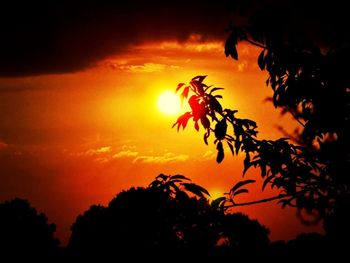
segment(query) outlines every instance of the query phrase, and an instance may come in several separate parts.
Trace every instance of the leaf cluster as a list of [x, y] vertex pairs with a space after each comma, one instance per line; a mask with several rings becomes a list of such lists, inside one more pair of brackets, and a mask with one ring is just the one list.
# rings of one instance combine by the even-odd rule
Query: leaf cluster
[[[257, 126], [254, 121], [236, 117], [238, 110], [224, 109], [218, 99], [223, 97], [215, 94], [220, 88], [209, 86], [203, 82], [206, 76], [197, 76], [190, 81], [189, 85], [180, 83], [176, 92], [181, 92], [181, 96], [188, 102], [191, 110], [179, 117], [173, 127], [185, 129], [190, 119], [194, 122], [194, 127], [198, 132], [201, 125], [204, 129], [204, 141], [207, 145], [212, 134], [217, 152], [216, 162], [221, 163], [225, 156], [225, 151], [229, 151], [233, 155], [245, 154], [243, 175], [251, 168], [258, 168], [263, 181], [262, 190], [269, 186], [280, 190], [281, 194], [269, 200], [278, 199], [283, 207], [287, 205], [305, 209], [310, 213], [316, 209], [321, 217], [326, 214], [332, 209], [333, 196], [339, 189], [334, 186], [334, 181], [332, 177], [327, 176], [327, 167], [313, 153], [312, 149], [307, 147], [290, 143], [289, 138], [282, 138], [275, 140], [261, 140], [257, 138]], [[225, 197], [215, 200], [213, 204], [221, 208], [239, 205], [235, 200], [236, 195], [248, 192], [248, 189], [241, 187], [247, 184], [254, 183], [254, 180], [246, 180], [237, 183]]]

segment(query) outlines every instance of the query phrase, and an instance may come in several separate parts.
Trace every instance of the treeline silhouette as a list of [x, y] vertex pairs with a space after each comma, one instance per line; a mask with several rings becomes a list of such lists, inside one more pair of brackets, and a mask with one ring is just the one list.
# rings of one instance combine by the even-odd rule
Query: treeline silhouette
[[6, 201], [0, 204], [0, 262], [54, 262], [58, 260], [59, 252], [59, 241], [54, 237], [55, 225], [47, 223], [47, 218], [43, 213], [39, 214], [35, 208], [31, 207], [27, 200], [17, 198], [10, 201]]
[[164, 261], [171, 262], [190, 261], [197, 262], [202, 261], [209, 262], [265, 260], [272, 262], [289, 262], [301, 259], [320, 260], [330, 257], [334, 258], [342, 252], [333, 246], [327, 237], [318, 233], [301, 234], [295, 240], [287, 241], [269, 242], [269, 230], [258, 222], [241, 213], [228, 214], [218, 206], [208, 201], [208, 192], [200, 186], [193, 183], [187, 178], [181, 175], [170, 176], [161, 174], [147, 187], [131, 188], [116, 195], [107, 206], [97, 205], [92, 205], [83, 215], [79, 215], [71, 228], [71, 235], [68, 245], [63, 248], [59, 246], [59, 241], [54, 237], [55, 225], [49, 224], [47, 218], [44, 214], [40, 214], [25, 200], [17, 198], [0, 204], [0, 262], [129, 262], [135, 262], [139, 260]]

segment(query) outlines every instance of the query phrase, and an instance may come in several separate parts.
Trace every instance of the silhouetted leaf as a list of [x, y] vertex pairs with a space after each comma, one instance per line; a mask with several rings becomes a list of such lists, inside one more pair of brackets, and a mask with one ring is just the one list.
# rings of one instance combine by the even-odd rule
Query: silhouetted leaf
[[195, 91], [201, 95], [205, 94], [204, 93], [204, 90], [203, 86], [204, 86], [201, 82], [196, 80], [192, 80], [190, 83], [195, 89]]
[[158, 180], [156, 180], [152, 181], [149, 185], [150, 186], [148, 187], [155, 188], [162, 184], [163, 183]]
[[197, 121], [196, 121], [194, 125], [194, 127], [198, 132], [199, 130], [199, 125]]
[[216, 199], [211, 202], [211, 206], [215, 208], [218, 208], [219, 207], [221, 203], [226, 201], [226, 197], [220, 197]]
[[173, 183], [171, 184], [176, 183], [180, 183], [184, 181], [180, 179], [169, 179], [168, 184]]
[[215, 137], [219, 140], [220, 140], [224, 139], [227, 131], [227, 126], [226, 119], [222, 119], [221, 121], [217, 122], [216, 126], [215, 124], [215, 129], [214, 134], [215, 132]]
[[174, 179], [176, 180], [168, 181], [165, 185], [165, 189], [169, 189], [169, 191], [172, 187], [174, 189], [176, 193], [182, 192], [181, 191], [177, 185], [174, 183], [181, 182], [181, 180], [178, 180]]
[[233, 59], [238, 60], [238, 54], [237, 50], [236, 45], [232, 46], [231, 45], [230, 54], [230, 55]]
[[217, 163], [221, 163], [223, 161], [224, 157], [224, 151], [223, 146], [221, 141], [220, 140], [217, 144], [217, 149], [218, 151], [216, 161]]
[[209, 100], [210, 98], [209, 103], [209, 105], [212, 110], [220, 113], [222, 112], [222, 107], [220, 103], [213, 95], [209, 94], [208, 93]]
[[247, 193], [250, 192], [246, 189], [240, 189], [236, 191], [233, 193], [233, 196], [236, 196], [243, 193]]
[[191, 181], [192, 180], [182, 175], [172, 175], [174, 176], [170, 176], [170, 180], [178, 179], [183, 180]]
[[186, 190], [200, 197], [204, 197], [204, 193], [205, 194], [209, 196], [210, 196], [209, 192], [204, 188], [196, 184], [192, 183], [184, 183], [182, 184]]
[[208, 76], [206, 75], [199, 75], [197, 76], [193, 78], [192, 77], [192, 81], [204, 82], [202, 81]]
[[179, 131], [179, 128], [182, 126], [184, 130], [187, 125], [188, 121], [192, 116], [190, 112], [187, 112], [185, 113], [178, 118], [177, 121], [173, 124], [172, 128], [174, 128], [177, 124], [177, 131]]
[[271, 175], [269, 176], [264, 180], [262, 188], [264, 190], [266, 186], [275, 176], [276, 175]]
[[234, 155], [234, 148], [232, 144], [228, 141], [227, 142], [227, 143], [233, 155]]
[[209, 94], [211, 94], [216, 91], [219, 90], [223, 90], [223, 88], [215, 87], [217, 88], [213, 88], [210, 92]]
[[179, 130], [179, 125], [180, 125], [178, 121], [176, 121], [172, 126], [173, 129], [176, 125], [178, 125], [177, 130]]
[[[277, 189], [281, 187], [283, 184], [283, 178], [278, 177], [274, 177], [276, 178], [272, 181], [271, 188], [272, 188], [276, 187]], [[271, 168], [271, 170], [273, 174], [273, 175], [277, 175], [276, 174]]]
[[242, 142], [238, 140], [238, 137], [235, 141], [235, 146], [234, 144], [235, 148], [236, 154], [237, 155], [240, 149], [241, 143]]
[[184, 83], [179, 83], [176, 89], [176, 92], [178, 92], [181, 88], [182, 87], [186, 84]]
[[234, 192], [233, 193], [238, 189], [243, 186], [247, 184], [250, 184], [255, 182], [255, 180], [250, 179], [248, 180], [241, 181], [237, 183], [231, 188], [230, 192]]
[[226, 57], [229, 56], [231, 56], [233, 59], [238, 60], [238, 55], [236, 47], [237, 43], [237, 38], [238, 38], [236, 29], [235, 31], [232, 31], [230, 35], [227, 39], [225, 45], [225, 53]]
[[242, 119], [242, 123], [243, 122], [245, 126], [249, 126], [247, 127], [248, 129], [250, 125], [251, 126], [255, 128], [257, 127], [256, 122], [252, 120], [248, 119]]
[[188, 86], [186, 87], [185, 87], [181, 95], [181, 98], [182, 100], [187, 98], [188, 96], [189, 91], [190, 87]]
[[208, 144], [208, 139], [210, 135], [210, 129], [208, 129], [206, 133], [204, 135], [204, 141], [207, 146]]
[[[205, 85], [205, 87], [204, 91], [207, 92], [208, 89], [212, 87], [212, 85], [207, 86], [209, 85]], [[204, 83], [203, 82], [203, 84], [204, 84]]]
[[231, 119], [232, 119], [236, 118], [234, 116], [234, 114], [238, 112], [238, 110], [234, 110], [226, 109], [224, 110]]
[[210, 127], [210, 123], [209, 119], [205, 116], [204, 116], [200, 119], [201, 123], [205, 129], [211, 128]]
[[293, 203], [291, 203], [295, 197], [293, 196], [287, 199], [282, 199], [277, 202], [278, 203], [282, 203], [282, 208], [284, 208], [288, 205], [291, 206], [295, 206], [291, 204]]
[[249, 153], [246, 153], [246, 156], [244, 160], [244, 168], [243, 175], [245, 174], [250, 167], [250, 157]]
[[156, 180], [162, 179], [160, 180], [165, 181], [170, 177], [164, 174], [160, 174], [156, 177]]
[[260, 54], [258, 58], [258, 64], [260, 69], [263, 70], [265, 69], [265, 65], [264, 58], [265, 48]]
[[190, 106], [192, 110], [192, 113], [194, 121], [196, 121], [200, 119], [201, 118], [206, 115], [206, 111], [205, 104], [202, 100], [200, 104], [199, 102], [201, 99], [200, 100], [200, 96], [194, 95], [192, 95], [189, 99], [188, 101]]

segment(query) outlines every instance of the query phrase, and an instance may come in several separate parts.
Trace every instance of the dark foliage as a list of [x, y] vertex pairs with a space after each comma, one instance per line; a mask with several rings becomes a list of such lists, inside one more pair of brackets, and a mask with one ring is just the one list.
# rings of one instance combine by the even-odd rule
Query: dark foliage
[[[228, 146], [233, 155], [243, 152], [245, 156], [243, 174], [252, 167], [258, 167], [264, 180], [263, 189], [268, 185], [281, 190], [281, 194], [276, 197], [239, 204], [234, 201], [235, 195], [248, 192], [245, 188], [240, 189], [243, 184], [232, 188], [227, 199], [220, 199], [222, 206], [229, 207], [237, 205], [246, 205], [278, 199], [282, 206], [295, 206], [301, 211], [315, 216], [315, 222], [324, 218], [327, 232], [331, 236], [337, 238], [341, 235], [339, 229], [349, 229], [348, 220], [341, 219], [350, 208], [350, 179], [349, 175], [350, 161], [350, 127], [349, 123], [350, 111], [350, 81], [348, 77], [350, 55], [349, 30], [344, 30], [344, 24], [338, 25], [331, 21], [324, 34], [316, 35], [300, 26], [292, 12], [286, 8], [289, 2], [285, 5], [272, 1], [267, 5], [256, 5], [252, 12], [248, 12], [250, 1], [241, 11], [246, 13], [246, 20], [229, 26], [230, 33], [225, 46], [225, 54], [237, 60], [238, 56], [237, 44], [242, 40], [261, 48], [261, 52], [256, 61], [261, 70], [265, 70], [268, 74], [266, 85], [273, 89], [272, 103], [284, 113], [290, 113], [300, 125], [300, 130], [293, 144], [287, 137], [276, 140], [262, 140], [257, 138], [257, 126], [254, 121], [236, 117], [237, 110], [223, 109], [219, 101], [221, 95], [214, 95], [218, 88], [207, 86], [203, 81], [206, 76], [197, 76], [190, 81], [189, 85], [182, 84], [177, 88], [188, 101], [191, 111], [180, 117], [174, 125], [185, 128], [189, 119], [193, 118], [195, 130], [199, 130], [199, 121], [205, 130], [204, 141], [207, 145], [210, 134], [214, 134], [217, 153], [217, 162], [222, 162], [225, 156], [224, 145]], [[305, 7], [307, 11], [312, 5], [302, 3], [300, 7], [294, 3], [294, 11]], [[333, 38], [326, 37], [333, 33]], [[321, 10], [326, 13], [326, 8]]]
[[156, 261], [165, 260], [169, 262], [193, 260], [195, 262], [227, 259], [250, 258], [263, 255], [269, 243], [268, 235], [269, 231], [255, 220], [250, 220], [247, 216], [240, 214], [225, 215], [223, 211], [212, 206], [208, 202], [203, 196], [207, 196], [207, 191], [201, 187], [192, 183], [185, 177], [181, 175], [169, 176], [161, 174], [146, 188], [132, 188], [127, 191], [122, 191], [112, 200], [107, 207], [101, 206], [93, 206], [76, 220], [72, 227], [72, 233], [68, 247], [69, 254], [75, 259], [80, 261], [93, 259], [108, 262], [123, 259], [128, 262], [133, 262], [137, 260], [149, 260]]
[[[269, 247], [268, 257], [270, 262], [296, 262], [300, 261], [319, 262], [323, 262], [327, 261], [332, 262], [336, 262], [340, 259], [339, 255], [332, 244], [326, 237], [317, 233], [305, 233], [299, 235], [294, 239], [286, 242], [284, 241], [280, 241], [272, 242]], [[345, 259], [343, 256], [343, 260]]]
[[48, 224], [46, 216], [43, 214], [38, 214], [36, 210], [25, 200], [17, 198], [0, 204], [0, 262], [55, 262], [58, 255], [58, 240], [54, 238], [55, 224]]
[[[346, 241], [340, 245], [331, 237], [313, 233], [300, 235], [295, 239], [287, 242], [281, 241], [270, 243], [268, 236], [270, 231], [258, 222], [241, 213], [228, 214], [218, 206], [219, 202], [214, 201], [210, 205], [207, 199], [208, 193], [205, 189], [195, 184], [191, 183], [189, 179], [181, 175], [168, 176], [161, 173], [147, 188], [139, 187], [120, 192], [106, 207], [99, 205], [94, 205], [76, 220], [72, 227], [72, 234], [67, 248], [58, 248], [58, 240], [53, 237], [54, 225], [47, 224], [47, 219], [44, 214], [39, 214], [29, 204], [26, 200], [16, 199], [0, 204], [1, 259], [5, 262], [130, 262], [142, 260], [155, 262], [204, 261], [218, 262], [259, 260], [273, 262], [296, 262], [301, 256], [309, 260], [340, 259], [346, 258]], [[243, 181], [241, 185], [249, 183]]]
[[[287, 138], [282, 138], [275, 141], [269, 140], [259, 140], [257, 137], [257, 126], [254, 121], [247, 119], [236, 118], [237, 110], [223, 109], [219, 101], [220, 95], [213, 95], [220, 88], [210, 87], [203, 83], [205, 76], [198, 76], [193, 78], [188, 86], [182, 84], [178, 91], [189, 89], [192, 93], [182, 92], [182, 97], [190, 96], [188, 101], [192, 111], [180, 116], [174, 126], [181, 127], [186, 127], [189, 119], [193, 119], [194, 125], [197, 130], [199, 120], [205, 130], [204, 139], [206, 145], [211, 134], [214, 134], [217, 153], [217, 162], [221, 162], [224, 158], [224, 145], [227, 145], [230, 150], [232, 155], [237, 155], [240, 151], [245, 154], [243, 175], [250, 167], [259, 167], [261, 171], [261, 175], [264, 180], [263, 189], [269, 184], [273, 188], [275, 187], [284, 191], [280, 195], [271, 199], [279, 199], [283, 206], [288, 205], [293, 205], [302, 208], [306, 208], [310, 213], [314, 208], [324, 215], [327, 208], [324, 203], [327, 198], [323, 192], [329, 185], [322, 181], [320, 183], [320, 173], [323, 167], [312, 155], [309, 148], [305, 146], [291, 144]], [[228, 195], [228, 199], [219, 199], [223, 202], [217, 204], [226, 207], [238, 205], [243, 205], [235, 203], [234, 197], [240, 194], [249, 192], [244, 186], [256, 182], [253, 180], [245, 180], [238, 183], [232, 187]], [[321, 192], [320, 197], [314, 198]]]

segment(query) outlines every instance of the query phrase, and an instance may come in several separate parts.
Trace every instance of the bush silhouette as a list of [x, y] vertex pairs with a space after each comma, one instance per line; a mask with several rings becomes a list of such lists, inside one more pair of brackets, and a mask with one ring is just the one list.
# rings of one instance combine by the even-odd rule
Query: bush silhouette
[[[147, 188], [139, 187], [120, 192], [106, 207], [93, 205], [83, 215], [79, 216], [71, 228], [72, 232], [68, 247], [68, 251], [73, 258], [80, 260], [94, 259], [107, 261], [110, 259], [123, 258], [127, 261], [142, 260], [164, 260], [168, 261], [191, 260], [216, 260], [232, 258], [247, 257], [254, 251], [256, 256], [261, 255], [269, 243], [268, 235], [269, 231], [258, 223], [241, 214], [225, 215], [223, 211], [210, 205], [205, 197], [199, 197], [200, 193], [205, 194], [205, 189], [190, 183], [183, 183], [188, 179], [181, 176], [169, 176], [161, 175]], [[185, 189], [191, 189], [192, 193]]]
[[5, 262], [19, 262], [23, 261], [34, 262], [53, 262], [57, 256], [58, 240], [54, 238], [55, 224], [48, 224], [47, 217], [43, 214], [38, 214], [37, 209], [32, 208], [27, 200], [17, 198], [10, 201], [6, 201], [0, 204], [0, 261]]

